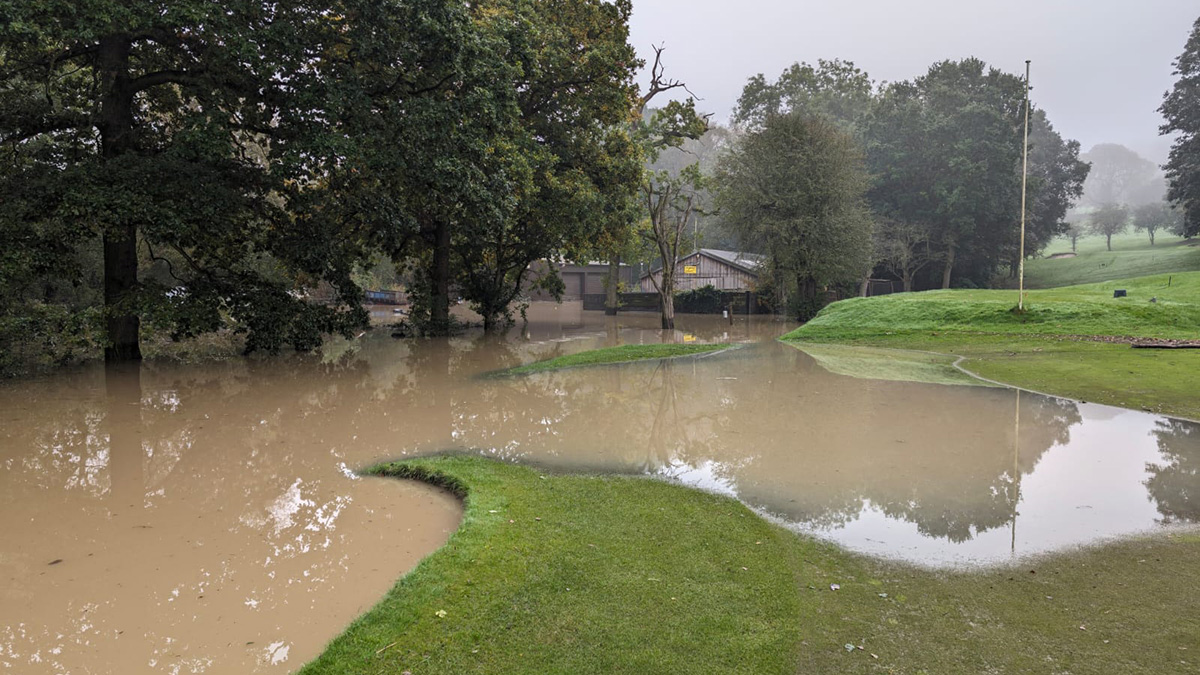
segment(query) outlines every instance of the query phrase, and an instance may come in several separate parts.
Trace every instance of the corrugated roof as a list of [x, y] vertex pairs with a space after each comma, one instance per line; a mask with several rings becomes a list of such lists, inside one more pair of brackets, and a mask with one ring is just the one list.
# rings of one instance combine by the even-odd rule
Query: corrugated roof
[[[758, 269], [766, 259], [764, 255], [715, 249], [702, 248], [678, 259], [678, 264], [697, 254], [709, 257], [752, 274], [758, 274]], [[643, 279], [662, 270], [661, 265], [658, 265], [642, 276]]]
[[750, 271], [753, 271], [762, 264], [765, 259], [763, 255], [741, 252], [702, 248], [699, 252], [721, 260], [729, 264], [746, 268]]

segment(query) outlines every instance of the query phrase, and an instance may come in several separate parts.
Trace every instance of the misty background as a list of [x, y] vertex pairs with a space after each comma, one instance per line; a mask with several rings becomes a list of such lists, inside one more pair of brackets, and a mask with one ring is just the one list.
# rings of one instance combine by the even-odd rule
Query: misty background
[[1157, 110], [1166, 91], [1174, 84], [1172, 61], [1180, 54], [1200, 4], [1183, 0], [1152, 0], [1134, 3], [1127, 0], [1017, 0], [997, 1], [923, 0], [919, 3], [890, 0], [859, 0], [837, 3], [749, 0], [733, 3], [716, 0], [638, 0], [634, 5], [630, 40], [642, 58], [653, 61], [652, 45], [665, 45], [664, 59], [669, 77], [684, 81], [699, 98], [698, 109], [713, 113], [713, 121], [725, 125], [747, 79], [760, 72], [773, 81], [790, 64], [837, 58], [852, 61], [877, 81], [899, 81], [921, 76], [936, 61], [974, 56], [1013, 74], [1022, 74], [1026, 58], [1032, 60], [1033, 103], [1046, 111], [1063, 137], [1080, 141], [1084, 153], [1103, 143], [1122, 144], [1157, 165], [1165, 162], [1171, 139], [1157, 135], [1162, 119]]

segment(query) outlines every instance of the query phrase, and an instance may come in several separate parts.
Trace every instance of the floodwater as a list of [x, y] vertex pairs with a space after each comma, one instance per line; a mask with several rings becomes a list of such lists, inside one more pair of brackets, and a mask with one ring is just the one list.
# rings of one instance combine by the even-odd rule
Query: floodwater
[[[323, 353], [189, 365], [151, 364], [131, 373], [93, 368], [0, 386], [0, 673], [286, 673], [298, 668], [419, 560], [444, 542], [461, 517], [458, 503], [443, 492], [408, 482], [354, 477], [354, 471], [381, 460], [446, 452], [475, 453], [557, 469], [649, 474], [730, 494], [787, 525], [861, 551], [930, 566], [986, 565], [1200, 521], [1200, 424], [1001, 389], [849, 378], [828, 372], [807, 354], [772, 339], [792, 326], [767, 319], [680, 317], [680, 330], [663, 334], [655, 314], [605, 318], [575, 305], [533, 307], [530, 325], [501, 339], [472, 334], [448, 340], [393, 340], [385, 329], [329, 345]], [[567, 370], [506, 379], [481, 379], [481, 373], [589, 348], [664, 341], [743, 342], [742, 348], [697, 358]]]

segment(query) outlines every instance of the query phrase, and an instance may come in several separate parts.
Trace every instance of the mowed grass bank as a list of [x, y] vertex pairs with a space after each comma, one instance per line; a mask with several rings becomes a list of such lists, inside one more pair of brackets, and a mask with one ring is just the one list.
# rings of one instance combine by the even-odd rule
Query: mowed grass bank
[[334, 641], [303, 674], [574, 673], [958, 673], [1003, 672], [1142, 673], [1188, 672], [1200, 662], [1200, 619], [1189, 591], [1200, 581], [1200, 535], [1165, 535], [984, 572], [938, 573], [864, 559], [766, 522], [735, 500], [645, 478], [554, 474], [473, 457], [421, 459], [379, 467], [374, 474], [421, 479], [450, 488], [465, 498], [465, 521], [448, 543], [400, 581], [384, 600]]
[[646, 360], [691, 356], [723, 350], [731, 347], [729, 343], [705, 344], [687, 343], [685, 344], [634, 344], [590, 350], [536, 362], [489, 374], [492, 377], [498, 376], [521, 375], [559, 369]]
[[1045, 257], [1028, 261], [1026, 265], [1026, 283], [1028, 288], [1049, 288], [1188, 271], [1200, 271], [1200, 240], [1187, 241], [1175, 236], [1159, 234], [1153, 247], [1144, 233], [1130, 233], [1113, 237], [1113, 251], [1107, 251], [1104, 237], [1088, 237], [1078, 240], [1076, 257], [1049, 258], [1050, 255], [1071, 253], [1069, 240], [1057, 239], [1045, 252]]
[[[963, 367], [982, 376], [1018, 386], [1072, 398], [1200, 419], [1200, 350], [1136, 350], [1124, 343], [1106, 343], [1103, 339], [1135, 337], [1200, 340], [1200, 271], [1028, 292], [1026, 314], [1015, 314], [1016, 292], [960, 290], [936, 291], [847, 300], [829, 306], [810, 322], [785, 336], [784, 340], [929, 351], [966, 357]], [[1128, 298], [1112, 298], [1114, 289], [1127, 289]]]

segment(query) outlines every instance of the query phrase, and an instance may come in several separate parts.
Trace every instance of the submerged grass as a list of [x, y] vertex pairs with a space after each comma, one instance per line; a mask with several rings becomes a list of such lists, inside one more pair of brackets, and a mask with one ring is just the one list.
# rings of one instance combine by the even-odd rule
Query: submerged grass
[[810, 355], [825, 369], [833, 373], [854, 378], [971, 386], [995, 386], [969, 375], [954, 367], [955, 356], [915, 351], [843, 345], [791, 342], [792, 345]]
[[[1080, 399], [1196, 419], [1200, 419], [1200, 392], [1194, 385], [1200, 370], [1200, 350], [1133, 350], [1126, 344], [1104, 340], [1135, 337], [1182, 339], [1200, 339], [1200, 271], [1028, 292], [1026, 313], [1012, 312], [1017, 297], [1010, 291], [950, 290], [847, 300], [829, 306], [813, 320], [782, 338], [788, 341], [930, 351], [966, 357], [961, 366], [984, 377], [1035, 390]], [[1126, 289], [1128, 297], [1112, 298], [1115, 289]]]
[[729, 343], [709, 344], [691, 344], [632, 344], [586, 351], [528, 364], [497, 372], [493, 376], [523, 375], [532, 373], [566, 368], [687, 356], [722, 350], [730, 347]]
[[447, 487], [465, 499], [465, 520], [447, 544], [401, 580], [380, 604], [358, 620], [301, 673], [642, 673], [967, 673], [992, 672], [1150, 673], [1191, 672], [1200, 660], [1200, 618], [1190, 592], [1200, 581], [1200, 536], [1166, 535], [1068, 554], [1015, 567], [971, 572], [933, 572], [861, 558], [770, 524], [733, 499], [644, 478], [552, 474], [475, 457], [428, 458], [377, 467], [376, 475], [416, 478]]

